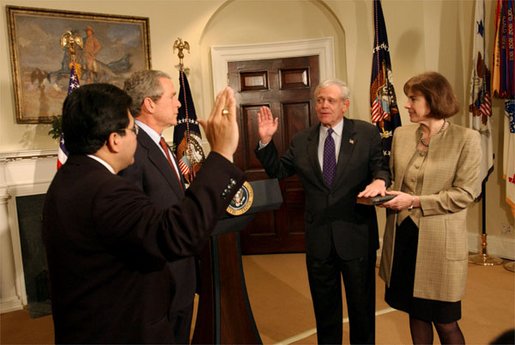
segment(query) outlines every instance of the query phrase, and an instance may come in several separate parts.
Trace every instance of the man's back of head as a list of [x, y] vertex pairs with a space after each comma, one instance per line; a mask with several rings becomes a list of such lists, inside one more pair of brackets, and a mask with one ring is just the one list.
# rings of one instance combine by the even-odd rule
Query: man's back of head
[[75, 90], [66, 99], [63, 105], [62, 118], [62, 127], [66, 147], [71, 154], [93, 154], [99, 150], [107, 141], [111, 133], [116, 132], [120, 132], [128, 127], [130, 121], [128, 113], [131, 103], [131, 98], [124, 91], [113, 85], [100, 83], [85, 85]]

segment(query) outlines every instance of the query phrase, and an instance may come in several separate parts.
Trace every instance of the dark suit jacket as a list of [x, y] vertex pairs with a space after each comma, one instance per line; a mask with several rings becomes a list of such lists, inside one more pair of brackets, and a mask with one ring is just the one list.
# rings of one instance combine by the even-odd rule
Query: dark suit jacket
[[111, 174], [102, 164], [86, 156], [72, 155], [55, 176], [46, 195], [43, 213], [43, 238], [47, 253], [51, 291], [56, 343], [168, 343], [172, 337], [172, 329], [167, 317], [172, 296], [170, 274], [165, 263], [196, 254], [206, 242], [217, 220], [224, 212], [232, 197], [243, 182], [243, 173], [219, 154], [211, 153], [181, 203], [169, 209], [161, 210], [131, 182], [119, 176]]
[[[168, 208], [179, 203], [184, 198], [184, 191], [179, 182], [175, 173], [170, 166], [162, 151], [144, 130], [140, 130], [137, 137], [138, 143], [137, 149], [135, 155], [135, 163], [119, 173], [119, 174], [133, 182], [153, 201], [156, 207], [163, 209]], [[171, 275], [170, 279], [173, 292], [171, 310], [180, 310], [192, 304], [194, 299], [194, 295], [196, 288], [196, 269], [194, 256], [190, 256], [182, 259], [174, 261], [168, 264], [170, 269]]]
[[367, 255], [379, 247], [376, 215], [374, 206], [367, 206], [356, 203], [356, 196], [374, 179], [380, 178], [385, 180], [387, 187], [390, 183], [390, 174], [382, 153], [382, 146], [379, 134], [375, 126], [360, 120], [345, 119], [335, 179], [331, 189], [325, 184], [318, 158], [319, 125], [312, 126], [294, 136], [286, 153], [280, 158], [273, 141], [264, 148], [256, 150], [256, 154], [269, 176], [281, 179], [295, 174], [299, 176], [304, 188], [305, 198], [306, 253], [316, 259], [324, 259], [330, 254], [333, 243], [339, 256], [344, 259], [351, 259]]

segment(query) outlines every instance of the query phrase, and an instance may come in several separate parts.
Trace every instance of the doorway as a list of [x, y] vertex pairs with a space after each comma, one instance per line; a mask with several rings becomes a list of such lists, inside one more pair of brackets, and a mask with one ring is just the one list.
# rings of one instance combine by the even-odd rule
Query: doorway
[[[240, 132], [240, 143], [234, 158], [235, 164], [243, 170], [250, 181], [269, 178], [254, 154], [259, 138], [257, 132], [257, 113], [262, 106], [268, 106], [280, 122], [278, 131], [274, 136], [274, 142], [281, 156], [286, 151], [293, 136], [300, 131], [312, 126], [316, 121], [312, 97], [314, 89], [318, 84], [320, 79], [319, 56], [310, 56], [261, 60], [235, 61], [228, 63], [228, 83], [235, 91]], [[258, 214], [249, 226], [240, 235], [242, 254], [259, 254], [304, 252], [304, 192], [298, 177], [293, 176], [279, 182], [284, 202], [278, 210]]]

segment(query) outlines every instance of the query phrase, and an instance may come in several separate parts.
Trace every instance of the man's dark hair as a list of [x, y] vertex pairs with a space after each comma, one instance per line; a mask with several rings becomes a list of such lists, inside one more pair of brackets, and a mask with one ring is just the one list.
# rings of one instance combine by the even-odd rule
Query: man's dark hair
[[64, 101], [62, 115], [62, 127], [66, 148], [72, 154], [92, 154], [98, 151], [106, 142], [111, 133], [117, 132], [121, 135], [125, 135], [125, 129], [129, 124], [129, 120], [128, 111], [131, 105], [132, 101], [129, 95], [119, 88], [110, 84], [98, 83], [85, 85], [73, 91]]

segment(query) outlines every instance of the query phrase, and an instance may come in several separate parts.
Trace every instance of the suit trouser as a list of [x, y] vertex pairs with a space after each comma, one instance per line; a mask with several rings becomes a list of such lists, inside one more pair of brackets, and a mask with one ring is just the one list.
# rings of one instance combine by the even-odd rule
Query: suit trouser
[[171, 313], [170, 318], [170, 323], [172, 324], [173, 334], [174, 339], [173, 342], [175, 344], [190, 344], [190, 335], [191, 327], [193, 312], [193, 303], [180, 310], [176, 310]]
[[188, 257], [174, 261], [168, 264], [171, 274], [172, 296], [172, 304], [169, 319], [172, 325], [174, 339], [173, 344], [189, 344], [190, 336], [194, 305], [194, 296], [197, 282], [200, 281], [197, 275], [199, 271], [197, 265], [197, 260], [193, 257]]
[[307, 256], [306, 260], [310, 287], [313, 302], [317, 328], [318, 344], [342, 344], [343, 325], [341, 276], [344, 282], [349, 319], [350, 339], [350, 344], [373, 344], [375, 340], [375, 270], [376, 252], [371, 253], [369, 257], [362, 257], [350, 260], [342, 260], [334, 249], [328, 258], [320, 260]]

